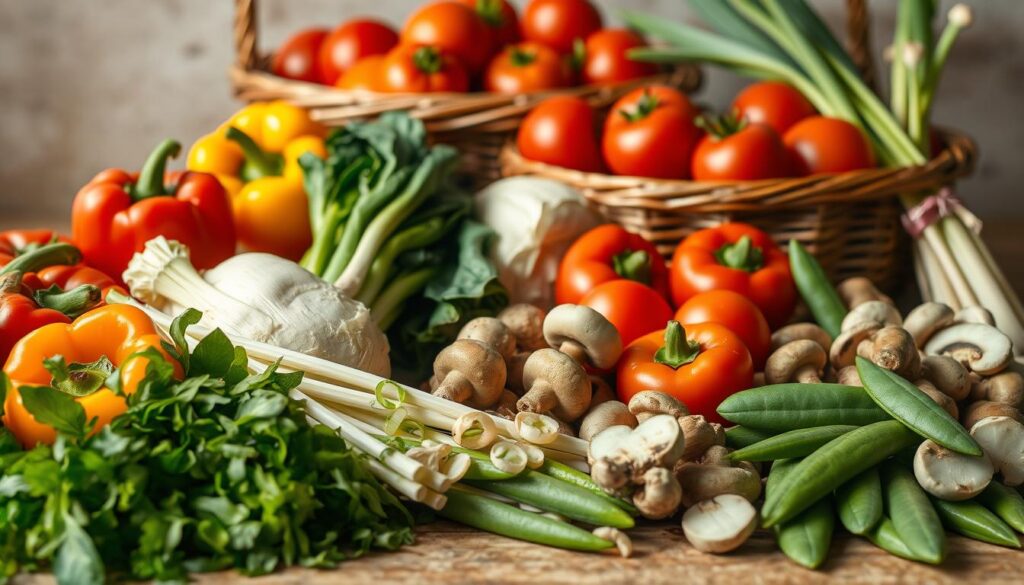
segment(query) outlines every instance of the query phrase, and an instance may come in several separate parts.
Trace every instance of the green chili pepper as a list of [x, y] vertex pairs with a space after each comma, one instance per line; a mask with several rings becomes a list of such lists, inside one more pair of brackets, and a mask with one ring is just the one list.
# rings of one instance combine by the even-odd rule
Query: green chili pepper
[[945, 557], [946, 543], [945, 533], [940, 519], [928, 496], [917, 482], [912, 472], [893, 462], [887, 462], [881, 469], [886, 508], [896, 531], [915, 557], [929, 563], [937, 564]]
[[725, 429], [726, 441], [727, 446], [734, 449], [738, 449], [749, 446], [773, 436], [772, 433], [751, 428], [745, 426], [737, 425]]
[[639, 513], [633, 504], [623, 499], [608, 494], [597, 485], [589, 475], [565, 464], [545, 457], [544, 463], [536, 471], [570, 484], [586, 489], [604, 499], [613, 503], [631, 516], [636, 517]]
[[976, 501], [970, 500], [956, 502], [944, 501], [937, 498], [931, 498], [942, 521], [950, 530], [976, 540], [1007, 547], [1018, 548], [1022, 547], [1019, 540], [1011, 527], [997, 516]]
[[884, 516], [875, 528], [864, 535], [876, 546], [898, 557], [914, 561], [925, 562], [930, 562], [927, 560], [916, 556], [899, 535], [891, 519]]
[[870, 424], [840, 436], [806, 457], [786, 479], [778, 497], [774, 498], [769, 493], [762, 509], [764, 525], [768, 527], [789, 520], [818, 500], [859, 474], [874, 466], [918, 439], [916, 435], [897, 421], [890, 420]]
[[910, 429], [944, 447], [966, 455], [981, 456], [983, 451], [961, 424], [923, 392], [908, 381], [888, 370], [881, 368], [865, 358], [858, 356], [856, 360], [857, 371], [867, 393], [881, 408]]
[[789, 458], [807, 456], [832, 440], [859, 427], [848, 425], [830, 425], [795, 430], [776, 435], [731, 453], [730, 458], [736, 461], [770, 461]]
[[612, 548], [614, 544], [574, 525], [522, 510], [456, 485], [447, 491], [447, 504], [439, 513], [442, 517], [485, 531], [529, 542], [577, 551], [598, 551]]
[[799, 384], [795, 383], [764, 386], [743, 391], [732, 395], [719, 405], [718, 412], [722, 417], [737, 424], [751, 427], [760, 431], [779, 432], [830, 425], [845, 425], [860, 426], [890, 419], [889, 415], [877, 405], [862, 388], [835, 384]]
[[796, 240], [790, 240], [788, 248], [792, 275], [795, 283], [805, 303], [810, 310], [816, 322], [834, 338], [840, 334], [842, 322], [847, 313], [846, 307], [818, 261]]
[[844, 527], [853, 534], [863, 535], [877, 526], [883, 516], [884, 510], [884, 503], [881, 482], [877, 468], [871, 468], [839, 487], [836, 491], [837, 508], [839, 517]]
[[1024, 533], [1024, 497], [1017, 490], [993, 480], [984, 491], [975, 499], [1018, 532]]

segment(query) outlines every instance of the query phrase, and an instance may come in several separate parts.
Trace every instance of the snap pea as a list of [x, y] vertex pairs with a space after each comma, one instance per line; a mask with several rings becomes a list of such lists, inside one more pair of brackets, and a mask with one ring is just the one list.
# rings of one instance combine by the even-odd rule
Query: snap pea
[[562, 481], [588, 490], [601, 498], [613, 503], [631, 516], [636, 516], [640, 513], [632, 503], [604, 492], [593, 480], [589, 475], [558, 461], [546, 458], [543, 463], [536, 471]]
[[476, 480], [465, 480], [469, 485], [507, 497], [547, 511], [558, 513], [568, 518], [597, 526], [608, 526], [622, 529], [634, 527], [634, 520], [630, 515], [612, 502], [584, 488], [554, 478], [532, 470], [527, 470], [515, 477], [496, 481]]
[[[814, 569], [820, 566], [827, 556], [835, 524], [835, 517], [830, 496], [820, 500], [791, 520], [775, 527], [779, 547], [791, 560], [803, 566]], [[775, 492], [783, 479], [799, 464], [799, 459], [783, 459], [773, 464], [765, 491]]]
[[891, 461], [882, 466], [881, 472], [886, 509], [896, 531], [915, 557], [929, 563], [938, 564], [944, 559], [946, 548], [946, 538], [942, 523], [928, 496], [918, 484], [912, 472]]
[[883, 516], [884, 510], [884, 503], [881, 482], [877, 468], [871, 468], [839, 487], [836, 491], [836, 499], [839, 518], [844, 527], [851, 533], [861, 535], [865, 534], [877, 526]]
[[979, 456], [983, 453], [980, 447], [961, 424], [922, 391], [899, 375], [878, 366], [863, 357], [857, 356], [856, 361], [857, 371], [867, 393], [883, 410], [915, 432], [948, 449], [967, 455]]
[[767, 527], [789, 520], [818, 500], [859, 474], [879, 463], [906, 446], [917, 440], [917, 436], [897, 421], [889, 420], [867, 425], [838, 437], [802, 460], [789, 476], [784, 479], [780, 495], [774, 499], [769, 493], [762, 509], [762, 516]]
[[1024, 497], [1015, 489], [998, 482], [994, 481], [975, 499], [1018, 532], [1024, 533]]
[[456, 485], [447, 491], [447, 505], [438, 513], [443, 517], [478, 529], [521, 540], [565, 549], [581, 551], [599, 551], [608, 549], [614, 546], [612, 542], [596, 537], [591, 533], [569, 523], [556, 520], [534, 513], [525, 511]]
[[857, 428], [851, 425], [831, 425], [794, 430], [770, 437], [752, 445], [740, 449], [731, 453], [730, 458], [737, 461], [770, 461], [781, 459], [807, 456], [825, 444], [838, 437]]
[[862, 388], [835, 384], [794, 384], [771, 385], [747, 390], [732, 395], [719, 405], [718, 412], [725, 419], [737, 424], [763, 431], [776, 433], [811, 427], [831, 425], [847, 425], [860, 426], [890, 419], [889, 415], [876, 404]]
[[762, 431], [741, 425], [737, 425], [725, 429], [726, 441], [727, 446], [734, 449], [739, 449], [754, 444], [773, 435], [766, 431]]
[[796, 240], [790, 240], [788, 247], [791, 271], [796, 285], [805, 303], [810, 310], [816, 322], [835, 339], [841, 331], [841, 324], [847, 313], [846, 307], [835, 288], [831, 283], [819, 262]]
[[1013, 529], [993, 513], [976, 501], [970, 500], [956, 502], [944, 501], [937, 498], [931, 498], [942, 521], [950, 530], [976, 540], [1007, 547], [1020, 548], [1021, 545]]
[[865, 535], [874, 545], [898, 557], [914, 561], [925, 562], [931, 562], [926, 559], [917, 557], [907, 545], [900, 537], [891, 519], [884, 516], [873, 530], [867, 532]]

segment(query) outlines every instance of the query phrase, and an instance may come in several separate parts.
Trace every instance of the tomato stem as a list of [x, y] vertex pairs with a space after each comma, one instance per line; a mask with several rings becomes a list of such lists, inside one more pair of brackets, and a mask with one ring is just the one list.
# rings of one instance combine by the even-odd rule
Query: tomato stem
[[715, 252], [715, 256], [719, 264], [731, 268], [751, 272], [759, 270], [763, 265], [763, 251], [758, 247], [754, 246], [750, 237], [745, 235], [736, 242], [724, 245]]
[[641, 97], [638, 101], [634, 110], [621, 109], [619, 112], [627, 121], [632, 122], [643, 120], [654, 112], [660, 104], [660, 100], [647, 89], [645, 89]]
[[735, 114], [725, 114], [720, 116], [715, 116], [705, 115], [699, 116], [694, 120], [695, 125], [704, 130], [715, 141], [721, 140], [739, 132], [745, 128], [748, 122], [746, 118], [737, 118]]
[[167, 193], [164, 181], [168, 159], [177, 157], [182, 149], [180, 143], [169, 138], [160, 143], [151, 153], [144, 164], [136, 182], [128, 190], [133, 201], [138, 201], [146, 198], [163, 195]]
[[476, 11], [480, 18], [489, 26], [493, 28], [499, 28], [505, 24], [505, 19], [502, 10], [502, 5], [501, 0], [477, 0], [475, 4]]
[[519, 47], [512, 47], [510, 50], [510, 60], [512, 64], [517, 67], [524, 67], [533, 63], [536, 59], [536, 54], [532, 52]]
[[665, 345], [656, 351], [654, 358], [654, 362], [676, 369], [694, 361], [700, 353], [700, 344], [687, 339], [685, 329], [678, 321], [673, 320], [668, 322], [665, 332]]
[[625, 249], [621, 253], [617, 254], [612, 257], [612, 263], [614, 271], [620, 276], [625, 279], [635, 281], [644, 284], [650, 284], [651, 278], [651, 259], [646, 251]]

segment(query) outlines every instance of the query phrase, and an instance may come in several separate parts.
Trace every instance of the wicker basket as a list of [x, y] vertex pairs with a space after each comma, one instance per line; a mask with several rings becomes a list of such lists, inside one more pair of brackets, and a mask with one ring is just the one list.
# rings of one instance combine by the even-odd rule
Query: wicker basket
[[557, 91], [513, 96], [488, 93], [432, 94], [383, 94], [361, 91], [351, 91], [281, 78], [266, 71], [271, 56], [258, 54], [256, 0], [235, 0], [234, 37], [237, 55], [230, 71], [230, 78], [235, 96], [246, 102], [279, 99], [285, 99], [310, 111], [313, 118], [329, 126], [340, 126], [351, 120], [372, 117], [387, 111], [406, 110], [413, 116], [424, 121], [432, 140], [456, 146], [462, 152], [461, 171], [472, 178], [477, 187], [500, 177], [499, 153], [505, 141], [518, 127], [521, 120], [537, 102], [555, 93], [582, 96], [597, 107], [606, 107], [633, 88], [652, 83], [665, 83], [690, 93], [701, 84], [700, 70], [693, 66], [678, 67], [664, 74], [614, 85], [576, 87]]

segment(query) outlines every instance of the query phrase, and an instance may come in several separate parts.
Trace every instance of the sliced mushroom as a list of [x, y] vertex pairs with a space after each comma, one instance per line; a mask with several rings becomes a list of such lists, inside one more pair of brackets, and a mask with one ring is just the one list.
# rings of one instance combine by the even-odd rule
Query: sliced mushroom
[[609, 527], [598, 527], [591, 532], [597, 537], [615, 543], [617, 549], [620, 555], [624, 558], [632, 557], [633, 549], [632, 540], [623, 532], [615, 528]]
[[499, 399], [504, 388], [506, 379], [506, 365], [500, 354], [481, 343], [473, 340], [464, 339], [456, 341], [439, 353], [434, 362], [434, 376], [439, 381], [432, 394], [476, 408], [485, 409], [492, 407]]
[[934, 302], [926, 302], [911, 310], [905, 319], [903, 326], [910, 334], [919, 348], [923, 347], [930, 337], [936, 332], [954, 323], [955, 316], [953, 310], [945, 304]]
[[925, 353], [937, 355], [949, 355], [960, 362], [970, 370], [984, 376], [996, 374], [1008, 366], [1012, 358], [1012, 342], [1007, 336], [993, 326], [977, 323], [959, 323], [946, 328], [936, 333], [925, 345]]
[[682, 529], [688, 541], [698, 550], [711, 553], [724, 553], [734, 550], [740, 546], [751, 536], [757, 525], [758, 514], [752, 504], [742, 497], [725, 493], [710, 500], [700, 502], [685, 511], [682, 521]]
[[454, 421], [451, 431], [452, 437], [457, 444], [468, 449], [482, 449], [492, 444], [498, 437], [496, 425], [489, 415], [476, 411], [463, 414]]
[[832, 338], [826, 331], [816, 324], [805, 322], [801, 322], [784, 326], [773, 333], [771, 337], [771, 351], [775, 351], [790, 342], [805, 339], [817, 342], [823, 348], [827, 351], [830, 347], [832, 342]]
[[526, 442], [539, 445], [548, 444], [554, 441], [557, 437], [559, 433], [559, 426], [558, 421], [546, 415], [529, 412], [519, 412], [515, 417], [515, 426], [517, 435]]
[[876, 324], [880, 327], [902, 325], [902, 319], [897, 309], [892, 305], [882, 301], [873, 300], [862, 303], [855, 307], [844, 317], [841, 327], [843, 332], [854, 328], [863, 323], [869, 323]]
[[922, 370], [922, 377], [932, 383], [937, 389], [956, 401], [966, 399], [971, 390], [971, 381], [966, 368], [956, 360], [948, 356], [934, 355], [928, 355], [921, 358]]
[[770, 355], [765, 366], [765, 376], [767, 384], [778, 384], [788, 382], [811, 383], [819, 383], [828, 359], [824, 349], [818, 343], [805, 339], [790, 342], [781, 347]]
[[837, 291], [848, 308], [852, 309], [868, 301], [881, 301], [894, 306], [892, 299], [877, 289], [871, 280], [865, 277], [852, 277], [840, 282], [837, 286]]
[[617, 330], [605, 317], [590, 307], [568, 304], [555, 307], [545, 318], [543, 329], [545, 339], [550, 346], [569, 355], [579, 363], [587, 363], [598, 369], [609, 369], [616, 363], [622, 351], [622, 342]]
[[873, 333], [869, 338], [861, 342], [858, 346], [858, 354], [868, 359], [880, 367], [892, 371], [906, 379], [914, 380], [921, 375], [921, 362], [919, 352], [910, 334], [902, 328], [897, 326], [886, 326]]
[[689, 411], [685, 405], [674, 397], [659, 391], [648, 390], [639, 392], [631, 397], [628, 404], [629, 411], [635, 416], [637, 421], [641, 422], [655, 415], [662, 414], [667, 414], [677, 418], [689, 415]]
[[651, 467], [671, 468], [680, 457], [684, 449], [683, 435], [677, 420], [669, 415], [657, 415], [642, 422], [634, 429], [624, 426], [613, 426], [595, 435], [590, 444], [588, 458], [592, 465], [591, 475], [597, 484], [610, 491], [617, 490], [628, 484], [632, 477], [639, 477]]
[[921, 487], [929, 493], [941, 499], [949, 501], [958, 501], [972, 498], [981, 493], [991, 481], [994, 473], [993, 465], [985, 455], [979, 457], [960, 454], [942, 447], [930, 440], [926, 440], [917, 449], [913, 464], [915, 476]]
[[632, 502], [643, 517], [652, 520], [662, 519], [674, 515], [678, 509], [682, 498], [682, 489], [675, 476], [667, 469], [663, 467], [654, 467], [645, 471], [640, 480], [641, 486], [633, 497]]
[[543, 332], [543, 324], [546, 314], [544, 310], [536, 306], [524, 303], [518, 303], [510, 306], [501, 311], [497, 317], [512, 332], [516, 339], [517, 345], [521, 351], [530, 352], [547, 347]]
[[542, 349], [533, 353], [524, 366], [523, 380], [526, 391], [517, 404], [519, 411], [538, 413], [550, 412], [557, 418], [564, 421], [575, 421], [589, 408], [592, 394], [590, 380], [581, 366], [568, 355], [553, 349]]
[[612, 400], [592, 406], [588, 412], [581, 421], [578, 434], [580, 438], [588, 441], [599, 432], [611, 426], [624, 425], [633, 428], [637, 426], [638, 421], [625, 404], [616, 400]]
[[859, 344], [870, 337], [874, 332], [881, 328], [877, 323], [864, 322], [849, 330], [844, 331], [833, 341], [829, 354], [831, 364], [836, 371], [854, 364]]
[[998, 416], [981, 419], [971, 430], [971, 435], [979, 444], [997, 472], [1001, 474], [1005, 484], [1009, 486], [1018, 486], [1024, 483], [1024, 424], [1011, 418]]
[[973, 385], [970, 393], [972, 400], [1002, 403], [1019, 409], [1024, 401], [1024, 376], [1015, 371], [1005, 371], [987, 378], [983, 378]]
[[507, 363], [516, 351], [516, 339], [512, 331], [496, 318], [490, 317], [478, 317], [465, 324], [458, 334], [457, 339], [470, 339], [475, 340], [493, 349], [500, 354]]

